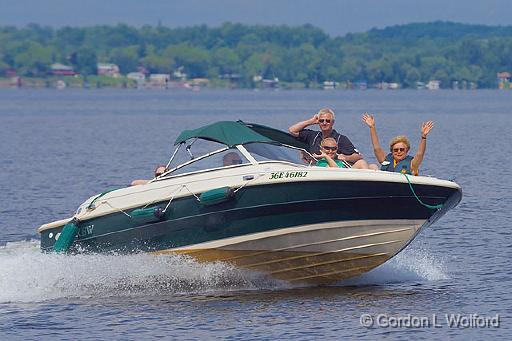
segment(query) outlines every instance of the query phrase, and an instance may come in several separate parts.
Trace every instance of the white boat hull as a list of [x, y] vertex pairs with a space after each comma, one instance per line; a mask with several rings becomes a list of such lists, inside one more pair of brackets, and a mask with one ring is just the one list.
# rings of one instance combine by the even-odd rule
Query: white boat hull
[[267, 273], [276, 278], [292, 282], [327, 283], [356, 276], [375, 268], [395, 255], [410, 242], [419, 231], [426, 220], [375, 220], [359, 221], [342, 221], [300, 226], [241, 236], [161, 251], [158, 253], [180, 253], [189, 255], [201, 261], [223, 261], [251, 270]]

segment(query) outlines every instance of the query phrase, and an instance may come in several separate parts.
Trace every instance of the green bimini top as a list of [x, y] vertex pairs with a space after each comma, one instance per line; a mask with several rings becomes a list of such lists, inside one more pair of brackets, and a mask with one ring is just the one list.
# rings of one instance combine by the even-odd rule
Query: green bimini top
[[179, 135], [174, 144], [176, 145], [193, 138], [198, 138], [217, 142], [232, 147], [236, 145], [240, 145], [257, 142], [289, 145], [305, 149], [306, 145], [296, 139], [292, 135], [276, 129], [257, 124], [245, 123], [241, 121], [222, 121], [191, 130], [185, 130]]

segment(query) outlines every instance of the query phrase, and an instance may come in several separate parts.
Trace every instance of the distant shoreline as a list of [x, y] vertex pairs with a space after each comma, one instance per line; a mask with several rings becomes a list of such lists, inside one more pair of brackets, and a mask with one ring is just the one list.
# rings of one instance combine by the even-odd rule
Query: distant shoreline
[[431, 88], [424, 85], [404, 88], [400, 87], [393, 87], [388, 84], [383, 82], [369, 85], [354, 84], [349, 82], [337, 83], [340, 85], [336, 86], [314, 83], [310, 83], [308, 87], [304, 86], [303, 84], [280, 82], [273, 83], [269, 86], [262, 85], [254, 87], [245, 87], [237, 86], [224, 82], [217, 82], [204, 79], [200, 83], [194, 80], [186, 81], [170, 81], [163, 84], [139, 83], [125, 77], [105, 80], [105, 77], [91, 82], [83, 82], [72, 77], [60, 78], [56, 77], [40, 78], [20, 77], [0, 78], [0, 89], [50, 89], [63, 90], [67, 89], [90, 90], [113, 89], [123, 89], [157, 91], [185, 91], [198, 92], [204, 90], [261, 90], [265, 91], [282, 90], [303, 90], [324, 91], [328, 92], [333, 91], [370, 91], [374, 90], [383, 91], [418, 90], [432, 91], [445, 90], [500, 90], [505, 91], [509, 88], [479, 88], [470, 86], [446, 88], [435, 87]]
[[512, 26], [486, 26], [437, 21], [393, 26], [340, 37], [331, 37], [320, 29], [311, 25], [293, 27], [281, 26], [259, 26], [225, 23], [217, 27], [197, 26], [178, 28], [158, 26], [131, 27], [127, 25], [53, 28], [35, 25], [19, 28], [0, 25], [0, 78], [0, 86], [63, 88], [101, 88], [105, 87], [124, 88], [140, 87], [161, 88], [189, 88], [196, 92], [204, 87], [218, 88], [343, 89], [363, 89], [370, 88], [387, 89], [412, 88], [445, 89], [512, 88], [509, 49]]

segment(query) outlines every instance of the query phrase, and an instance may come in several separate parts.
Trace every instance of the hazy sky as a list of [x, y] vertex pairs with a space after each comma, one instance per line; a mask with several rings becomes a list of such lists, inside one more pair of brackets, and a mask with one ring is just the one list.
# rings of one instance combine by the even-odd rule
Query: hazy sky
[[512, 0], [60, 0], [0, 0], [0, 25], [10, 25], [23, 26], [29, 23], [35, 23], [57, 27], [68, 25], [73, 26], [82, 26], [123, 23], [138, 26], [146, 24], [155, 25], [159, 23], [171, 27], [205, 24], [215, 26], [227, 21], [249, 24], [285, 24], [293, 26], [309, 23], [319, 27], [331, 35], [342, 35], [348, 32], [362, 32], [374, 27], [380, 28], [392, 25], [439, 20], [492, 25], [512, 25]]

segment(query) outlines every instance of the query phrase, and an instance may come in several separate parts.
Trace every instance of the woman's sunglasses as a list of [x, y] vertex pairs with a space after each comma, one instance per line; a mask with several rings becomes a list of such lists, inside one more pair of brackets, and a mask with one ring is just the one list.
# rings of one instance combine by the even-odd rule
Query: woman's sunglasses
[[338, 148], [335, 146], [330, 147], [332, 146], [322, 146], [323, 149], [331, 151], [336, 151]]
[[332, 121], [329, 119], [319, 119], [319, 123], [325, 123], [323, 122], [327, 123], [329, 123]]
[[407, 148], [393, 148], [393, 152], [404, 152], [406, 149]]

